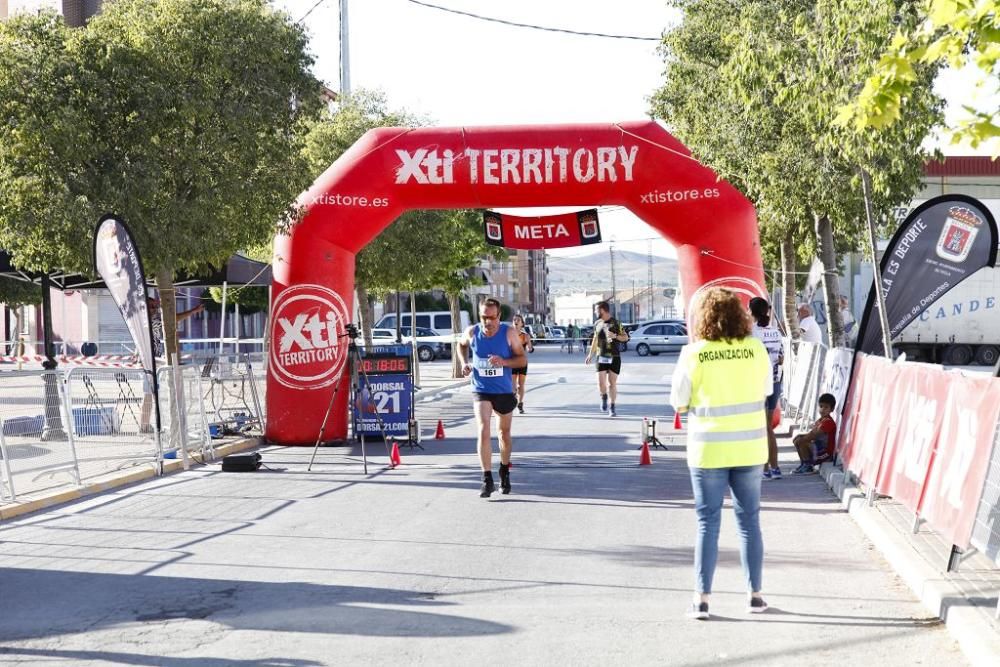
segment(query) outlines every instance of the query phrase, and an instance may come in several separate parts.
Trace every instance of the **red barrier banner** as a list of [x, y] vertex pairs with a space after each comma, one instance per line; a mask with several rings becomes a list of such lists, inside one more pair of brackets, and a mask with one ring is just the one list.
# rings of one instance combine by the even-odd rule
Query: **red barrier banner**
[[958, 547], [968, 548], [976, 511], [986, 476], [1000, 409], [1000, 380], [988, 377], [972, 378], [950, 373], [948, 379], [949, 387], [943, 410], [943, 419], [936, 449], [919, 508], [922, 516], [940, 533]]
[[516, 249], [541, 249], [571, 247], [601, 243], [601, 236], [597, 209], [591, 209], [574, 213], [549, 216], [520, 217], [489, 211], [484, 211], [484, 230], [487, 243], [492, 245]]
[[864, 382], [867, 355], [857, 353], [852, 375], [849, 394], [842, 413], [842, 418], [838, 426], [838, 436], [837, 445], [839, 455], [844, 464], [845, 469], [851, 469], [851, 463], [854, 452], [854, 435], [863, 403], [866, 384]]
[[893, 412], [900, 415], [897, 425], [889, 435], [876, 488], [880, 492], [890, 496], [902, 503], [912, 512], [917, 513], [926, 480], [934, 460], [934, 454], [942, 424], [950, 383], [950, 375], [938, 369], [906, 364], [901, 369]]
[[880, 467], [885, 443], [889, 427], [887, 417], [894, 402], [894, 387], [897, 371], [892, 362], [880, 357], [870, 356], [865, 359], [863, 376], [859, 377], [864, 387], [860, 399], [860, 405], [853, 419], [851, 439], [849, 469], [869, 485], [875, 481]]

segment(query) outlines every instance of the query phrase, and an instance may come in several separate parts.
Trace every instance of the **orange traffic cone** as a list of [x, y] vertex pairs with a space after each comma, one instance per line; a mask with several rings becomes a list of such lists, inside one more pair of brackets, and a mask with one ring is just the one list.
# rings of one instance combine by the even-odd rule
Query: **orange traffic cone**
[[674, 426], [674, 430], [682, 430], [681, 416], [679, 412], [675, 411]]
[[651, 465], [652, 463], [648, 442], [644, 441], [642, 444], [639, 465]]
[[393, 468], [401, 464], [401, 460], [398, 443], [394, 440], [390, 456], [390, 463]]
[[442, 420], [439, 419], [436, 430], [435, 439], [445, 439], [445, 433], [443, 424]]

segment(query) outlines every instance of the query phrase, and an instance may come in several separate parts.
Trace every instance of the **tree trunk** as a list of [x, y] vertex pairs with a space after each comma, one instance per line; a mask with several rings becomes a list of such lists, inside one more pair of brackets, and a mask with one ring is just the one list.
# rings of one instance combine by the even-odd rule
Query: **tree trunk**
[[371, 300], [368, 294], [366, 286], [361, 282], [356, 282], [356, 291], [359, 307], [359, 317], [365, 346], [370, 348], [373, 344], [372, 337], [373, 316]]
[[[886, 307], [884, 286], [876, 243], [876, 232], [871, 200], [871, 188], [870, 177], [866, 169], [861, 168], [862, 185], [868, 232], [870, 260], [872, 265], [876, 298], [876, 304], [882, 335], [884, 355], [889, 359], [893, 358], [891, 339]], [[870, 321], [867, 326], [873, 326]]]
[[820, 260], [823, 265], [822, 283], [826, 302], [825, 308], [827, 317], [829, 347], [843, 347], [845, 343], [843, 322], [840, 309], [839, 273], [834, 242], [832, 223], [828, 216], [824, 214], [816, 214], [815, 219], [815, 230], [817, 234]]
[[415, 292], [410, 290], [410, 300], [411, 326], [410, 335], [413, 348], [413, 370], [414, 384], [420, 387], [420, 367], [417, 338], [416, 326], [416, 315]]
[[795, 299], [795, 269], [796, 265], [795, 258], [796, 257], [793, 232], [789, 229], [782, 240], [780, 248], [781, 255], [783, 295], [783, 309], [786, 332], [791, 339], [798, 340], [800, 336], [800, 330]]
[[463, 368], [460, 359], [458, 349], [458, 334], [461, 334], [460, 303], [460, 294], [448, 294], [449, 304], [453, 326], [452, 331], [455, 335], [451, 344], [452, 378], [456, 379], [460, 379], [464, 377], [462, 373]]
[[173, 271], [169, 268], [160, 268], [155, 272], [156, 283], [161, 307], [166, 363], [173, 370], [167, 377], [171, 379], [169, 397], [170, 449], [180, 449], [184, 470], [189, 468], [186, 445], [186, 421], [182, 415], [183, 395], [183, 387], [178, 349], [176, 309], [176, 293], [173, 283]]

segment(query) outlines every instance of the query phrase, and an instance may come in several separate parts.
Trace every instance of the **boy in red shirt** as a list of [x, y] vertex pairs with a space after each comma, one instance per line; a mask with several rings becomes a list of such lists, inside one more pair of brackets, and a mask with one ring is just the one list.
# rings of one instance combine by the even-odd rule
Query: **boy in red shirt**
[[820, 417], [810, 431], [794, 436], [793, 443], [797, 450], [801, 463], [799, 467], [792, 474], [811, 474], [815, 472], [814, 466], [833, 458], [836, 447], [836, 424], [831, 415], [836, 405], [836, 398], [827, 392], [818, 398], [818, 406]]

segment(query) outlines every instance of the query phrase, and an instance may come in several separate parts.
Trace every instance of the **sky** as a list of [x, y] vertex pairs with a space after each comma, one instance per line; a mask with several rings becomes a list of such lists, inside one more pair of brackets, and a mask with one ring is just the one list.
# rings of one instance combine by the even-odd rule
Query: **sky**
[[[661, 31], [675, 16], [663, 0], [623, 0], [614, 4], [605, 0], [506, 0], [502, 3], [465, 0], [426, 0], [432, 4], [512, 21], [572, 30], [653, 38], [656, 42], [580, 36], [494, 24], [421, 6], [405, 0], [349, 0], [351, 87], [384, 90], [391, 105], [421, 113], [438, 125], [499, 125], [622, 121], [648, 118], [646, 99], [660, 83], [663, 65], [656, 51]], [[339, 1], [325, 0], [303, 22], [313, 36], [316, 75], [334, 89], [339, 88]], [[673, 248], [640, 219], [618, 206], [600, 210], [603, 239], [616, 241], [614, 247], [646, 253], [652, 241], [655, 254], [674, 257]], [[284, 8], [296, 19], [304, 15], [317, 0], [276, 0], [275, 5]], [[550, 251], [555, 257], [591, 254], [594, 246]], [[520, 209], [507, 211], [519, 215], [538, 215], [575, 209]], [[604, 244], [595, 251], [608, 252]]]
[[[351, 87], [383, 90], [391, 106], [424, 115], [435, 125], [504, 125], [534, 123], [614, 122], [647, 118], [648, 97], [662, 81], [663, 62], [656, 50], [661, 32], [681, 17], [661, 0], [506, 0], [497, 3], [480, 0], [419, 0], [427, 3], [504, 20], [570, 30], [652, 38], [657, 41], [578, 36], [491, 23], [419, 5], [411, 0], [349, 0]], [[315, 60], [314, 73], [331, 88], [339, 89], [339, 0], [271, 0], [308, 28]], [[672, 247], [642, 221], [620, 206], [600, 210], [603, 238], [624, 249], [645, 252], [651, 247], [657, 255], [675, 257]], [[961, 103], [976, 99], [969, 75], [950, 71], [938, 80], [937, 91], [952, 103], [948, 118], [953, 121]], [[59, 6], [59, 0], [8, 0], [12, 10], [19, 6]], [[588, 254], [596, 250], [592, 247], [550, 251], [557, 256]], [[572, 210], [518, 209], [517, 215], [536, 215]], [[946, 154], [974, 154], [970, 149], [939, 144]]]
[[[666, 0], [506, 0], [502, 3], [471, 0], [425, 0], [431, 4], [515, 22], [579, 31], [652, 38], [658, 41], [579, 36], [492, 23], [427, 7], [410, 0], [349, 0], [350, 87], [384, 90], [391, 104], [421, 113], [438, 125], [493, 125], [622, 121], [647, 118], [648, 97], [662, 81], [663, 62], [656, 49], [661, 31], [680, 20], [680, 14], [666, 6]], [[339, 0], [283, 0], [273, 0], [298, 20], [309, 12], [303, 23], [311, 33], [316, 75], [332, 88], [339, 88]], [[644, 222], [620, 206], [600, 209], [603, 239], [618, 248], [675, 257], [674, 249]], [[953, 120], [959, 104], [975, 97], [968, 74], [950, 72], [940, 78], [937, 89], [950, 103], [949, 120]], [[549, 251], [551, 255], [563, 257], [607, 251], [605, 245]], [[571, 209], [523, 209], [506, 211], [526, 216], [563, 212]], [[973, 154], [977, 151], [936, 142], [946, 154]]]

